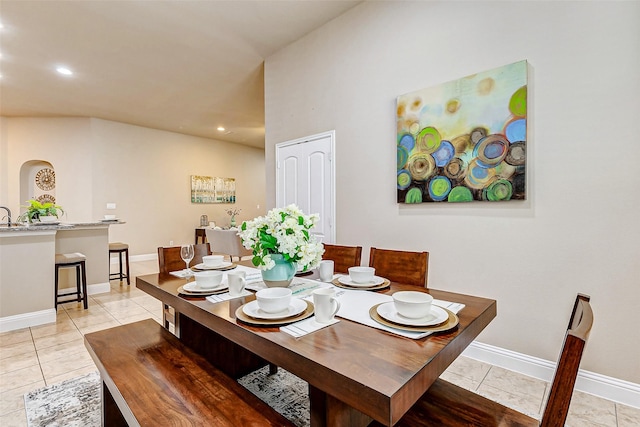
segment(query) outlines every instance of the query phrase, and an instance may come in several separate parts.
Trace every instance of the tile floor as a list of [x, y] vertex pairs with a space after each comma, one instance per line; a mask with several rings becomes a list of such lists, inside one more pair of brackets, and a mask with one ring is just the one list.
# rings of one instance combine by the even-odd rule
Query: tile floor
[[[158, 300], [135, 288], [133, 279], [131, 286], [121, 285], [117, 280], [111, 282], [111, 293], [90, 296], [88, 310], [83, 310], [80, 303], [67, 303], [59, 307], [56, 323], [4, 333], [0, 334], [0, 425], [4, 427], [17, 426], [26, 426], [23, 395], [29, 391], [88, 373], [96, 369], [83, 344], [82, 334], [148, 318], [161, 322], [162, 305]], [[548, 386], [546, 382], [461, 356], [444, 374], [443, 378], [526, 413], [539, 418]], [[576, 392], [573, 398], [567, 425], [574, 427], [602, 426], [621, 427], [640, 426], [640, 409], [618, 404], [584, 393]], [[131, 276], [157, 272], [157, 261], [131, 262]]]

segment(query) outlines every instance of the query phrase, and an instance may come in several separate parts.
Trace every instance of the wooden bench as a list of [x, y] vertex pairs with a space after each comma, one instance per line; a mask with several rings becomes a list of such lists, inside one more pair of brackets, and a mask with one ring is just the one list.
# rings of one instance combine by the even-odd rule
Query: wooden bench
[[294, 426], [289, 421], [232, 379], [182, 343], [173, 335], [153, 320], [149, 319], [85, 335], [85, 344], [99, 370], [103, 385], [102, 426], [191, 426], [195, 425], [218, 426]]

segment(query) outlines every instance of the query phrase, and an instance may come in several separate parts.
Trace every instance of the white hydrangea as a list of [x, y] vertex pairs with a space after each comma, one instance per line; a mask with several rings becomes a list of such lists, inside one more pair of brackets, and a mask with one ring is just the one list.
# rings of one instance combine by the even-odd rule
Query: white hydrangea
[[296, 205], [292, 204], [284, 208], [278, 208], [270, 210], [265, 217], [261, 216], [243, 223], [238, 234], [242, 239], [244, 247], [253, 251], [253, 264], [261, 269], [266, 270], [273, 268], [276, 264], [271, 258], [270, 254], [282, 254], [288, 260], [295, 262], [305, 270], [316, 267], [319, 263], [324, 252], [322, 244], [309, 232], [319, 222], [319, 214], [305, 215]]

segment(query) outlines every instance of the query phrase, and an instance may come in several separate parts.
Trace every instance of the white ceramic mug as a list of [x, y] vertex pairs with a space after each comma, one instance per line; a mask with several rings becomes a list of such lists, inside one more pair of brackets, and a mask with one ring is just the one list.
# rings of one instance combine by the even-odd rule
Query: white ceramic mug
[[231, 272], [227, 274], [227, 277], [229, 289], [229, 296], [240, 296], [244, 290], [246, 286], [246, 271], [237, 271], [235, 272]]
[[333, 279], [334, 269], [334, 260], [321, 260], [319, 266], [319, 270], [320, 280], [324, 282], [329, 282]]
[[321, 288], [316, 290], [312, 294], [313, 296], [315, 320], [320, 323], [327, 323], [332, 322], [333, 318], [340, 308], [340, 303], [335, 297], [335, 290], [332, 288]]

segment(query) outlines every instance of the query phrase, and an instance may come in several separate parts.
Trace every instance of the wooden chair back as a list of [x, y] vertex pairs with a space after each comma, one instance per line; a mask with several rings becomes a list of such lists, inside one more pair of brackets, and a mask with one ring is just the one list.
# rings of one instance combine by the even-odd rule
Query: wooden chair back
[[[180, 246], [175, 246], [173, 247], [158, 247], [158, 252], [159, 272], [162, 274], [167, 274], [172, 271], [184, 270], [186, 266], [180, 255]], [[202, 263], [202, 257], [208, 255], [212, 254], [208, 243], [194, 244], [194, 257], [190, 263], [190, 267]]]
[[593, 324], [593, 313], [590, 304], [590, 296], [578, 294], [575, 301], [562, 349], [541, 422], [541, 427], [559, 427], [564, 426], [578, 373], [580, 363], [586, 343]]
[[427, 287], [429, 252], [417, 252], [379, 249], [372, 246], [370, 253], [369, 266], [376, 269], [375, 275], [386, 278], [392, 281], [416, 286]]
[[348, 273], [348, 268], [355, 266], [360, 266], [361, 262], [361, 258], [362, 246], [347, 246], [328, 244], [323, 244], [325, 251], [322, 257], [323, 260], [334, 260], [334, 272]]

